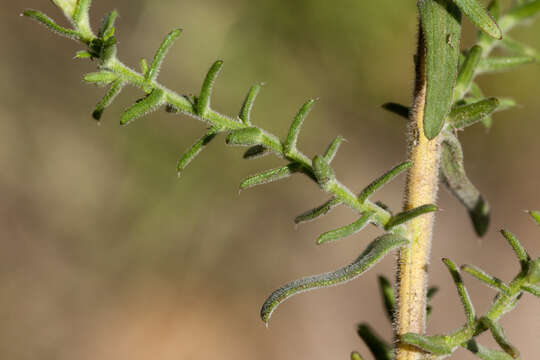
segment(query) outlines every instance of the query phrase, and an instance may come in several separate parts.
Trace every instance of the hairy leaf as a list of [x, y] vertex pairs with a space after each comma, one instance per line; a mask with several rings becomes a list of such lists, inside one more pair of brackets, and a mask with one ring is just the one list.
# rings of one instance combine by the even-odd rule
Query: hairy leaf
[[528, 265], [529, 265], [530, 257], [525, 249], [515, 235], [505, 229], [501, 230], [501, 234], [505, 237], [517, 256], [523, 269], [527, 269]]
[[470, 104], [454, 107], [448, 117], [448, 124], [455, 129], [462, 129], [472, 125], [480, 121], [494, 112], [495, 112], [500, 105], [500, 101], [496, 98], [488, 98]]
[[512, 360], [513, 358], [504, 352], [489, 349], [479, 344], [473, 339], [471, 339], [466, 343], [465, 347], [479, 358], [483, 360]]
[[420, 0], [418, 3], [423, 33], [426, 49], [426, 76], [427, 84], [424, 114], [424, 132], [426, 137], [431, 140], [437, 136], [443, 127], [445, 119], [451, 109], [454, 84], [456, 80], [459, 56], [459, 44], [461, 32], [461, 17], [459, 9], [449, 0]]
[[145, 80], [150, 83], [156, 81], [160, 69], [164, 59], [167, 53], [171, 47], [181, 34], [183, 30], [179, 29], [174, 29], [169, 33], [163, 41], [158, 49], [148, 70], [146, 73]]
[[125, 84], [122, 80], [118, 79], [112, 83], [109, 89], [105, 95], [102, 99], [96, 106], [92, 114], [92, 116], [94, 119], [99, 121], [105, 109], [111, 104], [121, 91], [125, 85]]
[[461, 270], [473, 276], [482, 282], [493, 288], [501, 291], [505, 293], [509, 292], [508, 286], [501, 280], [495, 277], [490, 275], [481, 269], [473, 265], [461, 265]]
[[367, 324], [364, 323], [359, 325], [357, 329], [357, 333], [367, 346], [373, 355], [375, 359], [380, 360], [392, 360], [394, 357], [394, 352], [392, 347], [384, 340]]
[[465, 312], [468, 326], [473, 327], [475, 320], [475, 311], [469, 296], [458, 269], [454, 263], [450, 259], [444, 258], [443, 261], [447, 267], [452, 276], [454, 282], [458, 291], [459, 296], [462, 303], [464, 307]]
[[218, 129], [212, 128], [204, 135], [194, 144], [193, 144], [179, 160], [177, 166], [178, 175], [179, 177], [184, 170], [196, 157], [215, 137], [218, 133]]
[[444, 182], [450, 190], [467, 209], [475, 230], [478, 236], [483, 236], [487, 231], [490, 220], [490, 214], [489, 205], [483, 198], [480, 193], [467, 177], [463, 164], [463, 153], [458, 139], [453, 134], [446, 132], [442, 142], [441, 163], [441, 173]]
[[452, 354], [455, 348], [449, 339], [445, 336], [436, 335], [432, 336], [424, 336], [419, 334], [411, 333], [407, 333], [400, 336], [401, 342], [411, 345], [435, 355], [441, 356], [448, 355]]
[[203, 83], [201, 90], [200, 95], [197, 101], [196, 108], [197, 114], [202, 117], [205, 117], [210, 109], [210, 103], [214, 85], [217, 78], [222, 68], [223, 64], [223, 60], [218, 60], [212, 65], [207, 74]]
[[250, 126], [251, 124], [250, 118], [252, 109], [257, 96], [260, 91], [262, 84], [256, 84], [251, 87], [245, 99], [240, 112], [239, 117], [246, 126]]
[[256, 186], [261, 185], [280, 180], [284, 179], [299, 171], [299, 165], [295, 163], [278, 168], [271, 169], [249, 177], [241, 182], [240, 189], [242, 190]]
[[329, 163], [331, 163], [338, 151], [341, 144], [344, 140], [345, 139], [341, 136], [337, 136], [332, 142], [327, 149], [324, 155], [324, 159]]
[[493, 336], [495, 340], [504, 351], [514, 359], [519, 359], [519, 351], [510, 343], [506, 337], [502, 328], [499, 324], [487, 317], [482, 317], [481, 322], [487, 327], [488, 327]]
[[29, 10], [24, 10], [23, 15], [31, 18], [42, 24], [54, 32], [65, 37], [77, 40], [80, 39], [80, 32], [76, 31], [62, 27], [58, 25], [49, 17], [41, 12], [36, 10], [32, 10], [28, 9]]
[[307, 291], [315, 289], [338, 285], [352, 280], [371, 268], [389, 252], [394, 249], [404, 246], [409, 242], [406, 238], [392, 234], [386, 234], [374, 240], [354, 262], [336, 271], [319, 275], [312, 276], [297, 280], [287, 284], [273, 292], [264, 303], [261, 310], [261, 318], [267, 324], [275, 308], [284, 301], [294, 295]]
[[365, 228], [369, 224], [373, 217], [374, 213], [375, 212], [367, 211], [359, 219], [352, 223], [348, 225], [341, 227], [337, 229], [326, 232], [319, 236], [317, 240], [317, 244], [321, 244], [338, 240], [349, 236], [359, 232]]
[[375, 180], [364, 189], [361, 193], [358, 198], [361, 203], [363, 203], [376, 191], [391, 181], [403, 172], [409, 169], [412, 165], [412, 161], [406, 161], [396, 166]]
[[165, 96], [164, 91], [158, 88], [154, 88], [151, 93], [144, 98], [137, 102], [126, 110], [123, 114], [121, 120], [121, 125], [126, 125], [130, 123], [134, 120], [147, 114], [153, 111], [157, 108], [165, 103]]
[[402, 212], [397, 214], [393, 216], [390, 220], [385, 226], [385, 230], [390, 230], [395, 227], [402, 224], [412, 220], [417, 217], [428, 213], [433, 212], [438, 210], [437, 206], [432, 204], [426, 204], [413, 209]]
[[474, 77], [476, 69], [481, 59], [482, 53], [482, 49], [479, 45], [474, 45], [468, 52], [458, 74], [454, 91], [454, 100], [458, 100], [462, 98], [468, 91]]
[[316, 219], [329, 213], [333, 209], [341, 204], [341, 200], [334, 197], [326, 202], [320, 206], [303, 213], [299, 215], [295, 218], [295, 223], [297, 224], [311, 221]]
[[287, 155], [289, 155], [295, 152], [298, 138], [301, 127], [305, 119], [309, 113], [315, 102], [315, 100], [308, 100], [301, 108], [295, 117], [291, 126], [289, 130], [287, 138], [284, 144], [284, 150]]
[[478, 73], [489, 73], [505, 71], [513, 69], [517, 67], [525, 64], [529, 64], [535, 61], [535, 58], [532, 56], [493, 56], [481, 60], [478, 66]]
[[495, 39], [502, 39], [503, 35], [501, 30], [497, 24], [494, 20], [477, 0], [454, 0], [454, 1], [467, 17], [481, 30], [488, 35]]

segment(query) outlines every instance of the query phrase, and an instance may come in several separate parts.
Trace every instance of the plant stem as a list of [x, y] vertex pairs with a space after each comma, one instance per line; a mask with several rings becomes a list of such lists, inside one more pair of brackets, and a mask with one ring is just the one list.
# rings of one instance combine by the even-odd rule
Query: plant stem
[[[425, 334], [426, 312], [426, 292], [428, 276], [428, 267], [434, 218], [435, 214], [431, 213], [415, 218], [406, 225], [406, 236], [410, 241], [410, 245], [401, 249], [399, 255], [398, 264], [398, 283], [397, 287], [398, 303], [396, 317], [396, 335], [412, 332], [420, 334]], [[426, 93], [425, 58], [425, 46], [422, 32], [420, 29], [416, 62], [416, 81], [413, 108], [410, 118], [409, 129], [409, 158], [413, 164], [408, 173], [406, 188], [405, 211], [423, 205], [436, 202], [439, 178], [440, 142], [440, 135], [430, 141], [424, 136], [423, 122]], [[425, 355], [419, 350], [403, 344], [398, 344], [397, 349], [396, 360], [415, 360], [420, 359]]]

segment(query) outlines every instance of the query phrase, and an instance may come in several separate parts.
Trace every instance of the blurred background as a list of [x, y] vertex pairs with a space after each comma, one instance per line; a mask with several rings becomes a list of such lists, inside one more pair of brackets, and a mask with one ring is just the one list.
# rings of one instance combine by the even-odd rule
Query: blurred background
[[[303, 294], [288, 301], [275, 313], [268, 330], [259, 318], [260, 305], [272, 290], [293, 279], [334, 269], [352, 261], [377, 233], [374, 228], [339, 243], [316, 247], [316, 235], [354, 220], [353, 213], [342, 207], [320, 221], [294, 228], [292, 218], [328, 198], [304, 176], [238, 193], [238, 183], [247, 175], [282, 163], [274, 158], [242, 161], [243, 148], [225, 148], [223, 138], [213, 142], [178, 180], [175, 170], [177, 158], [203, 133], [205, 125], [189, 118], [157, 112], [124, 129], [118, 125], [120, 113], [142, 94], [133, 88], [123, 92], [98, 125], [89, 115], [105, 90], [82, 84], [81, 75], [95, 69], [94, 62], [71, 59], [82, 46], [53, 34], [19, 14], [25, 8], [38, 8], [65, 25], [62, 15], [48, 0], [5, 1], [0, 12], [0, 36], [3, 50], [0, 60], [0, 278], [0, 358], [24, 360], [111, 359], [347, 359], [351, 350], [367, 351], [354, 332], [358, 322], [367, 321], [390, 340], [391, 327], [385, 318], [377, 288], [377, 273], [392, 277], [395, 266], [391, 255], [364, 277], [340, 287]], [[231, 0], [116, 0], [112, 2], [95, 0], [92, 11], [95, 28], [104, 13], [115, 7], [120, 13], [117, 31], [120, 59], [136, 67], [141, 56], [150, 59], [167, 31], [180, 25], [185, 31], [168, 56], [159, 78], [162, 83], [182, 93], [196, 93], [209, 66], [218, 58], [226, 61], [215, 90], [213, 108], [236, 115], [250, 84], [266, 81], [254, 110], [254, 122], [284, 137], [297, 108], [308, 98], [320, 97], [301, 134], [300, 146], [310, 157], [322, 151], [338, 133], [348, 138], [334, 162], [339, 179], [356, 191], [405, 158], [405, 122], [379, 108], [387, 100], [410, 104], [416, 26], [415, 1]], [[473, 263], [508, 281], [518, 270], [518, 263], [497, 230], [504, 226], [517, 234], [535, 257], [540, 254], [540, 231], [523, 211], [540, 208], [540, 140], [540, 67], [531, 64], [513, 72], [480, 78], [487, 95], [515, 97], [521, 107], [497, 115], [490, 133], [478, 124], [462, 135], [467, 171], [493, 208], [492, 227], [485, 238], [477, 240], [465, 210], [443, 188], [432, 250], [431, 283], [440, 286], [428, 332], [451, 331], [465, 322], [456, 291], [440, 259], [445, 255], [460, 264]], [[521, 349], [524, 359], [539, 358], [540, 308], [537, 299], [525, 295], [517, 310], [502, 320], [510, 339]], [[489, 307], [494, 292], [467, 276], [466, 281], [479, 314]], [[401, 208], [402, 177], [377, 194], [395, 210]], [[515, 30], [513, 36], [540, 49], [539, 24]], [[470, 45], [475, 32], [467, 21], [463, 46]], [[488, 335], [481, 336], [482, 343], [496, 347]], [[455, 359], [474, 358], [460, 349]]]

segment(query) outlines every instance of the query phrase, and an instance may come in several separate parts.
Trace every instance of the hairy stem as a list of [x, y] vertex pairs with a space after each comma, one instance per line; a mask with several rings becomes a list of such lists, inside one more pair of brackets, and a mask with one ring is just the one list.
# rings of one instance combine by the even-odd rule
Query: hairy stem
[[[400, 251], [398, 261], [398, 282], [397, 286], [398, 300], [396, 319], [396, 332], [398, 336], [402, 334], [411, 332], [421, 334], [425, 333], [426, 313], [426, 292], [428, 276], [427, 269], [431, 244], [434, 213], [415, 218], [406, 225], [406, 236], [410, 241], [410, 245]], [[424, 134], [423, 123], [426, 95], [425, 56], [425, 46], [422, 31], [419, 30], [418, 49], [416, 59], [416, 82], [413, 107], [409, 127], [409, 158], [413, 164], [408, 173], [406, 188], [406, 198], [403, 210], [408, 210], [426, 204], [435, 203], [437, 195], [439, 178], [440, 136], [428, 141]], [[404, 344], [398, 344], [396, 360], [412, 360], [420, 359], [425, 355], [417, 349]]]

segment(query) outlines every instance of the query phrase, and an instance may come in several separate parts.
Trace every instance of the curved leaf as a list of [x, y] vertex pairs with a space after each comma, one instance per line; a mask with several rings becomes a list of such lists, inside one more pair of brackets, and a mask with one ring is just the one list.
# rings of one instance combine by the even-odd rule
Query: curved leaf
[[379, 261], [389, 252], [394, 249], [401, 247], [409, 243], [407, 239], [398, 235], [390, 234], [386, 234], [374, 240], [354, 262], [336, 271], [308, 277], [291, 282], [273, 292], [267, 299], [263, 305], [261, 311], [261, 318], [267, 324], [273, 312], [282, 302], [295, 295], [304, 292], [315, 289], [338, 285], [352, 280], [359, 276], [372, 267]]

